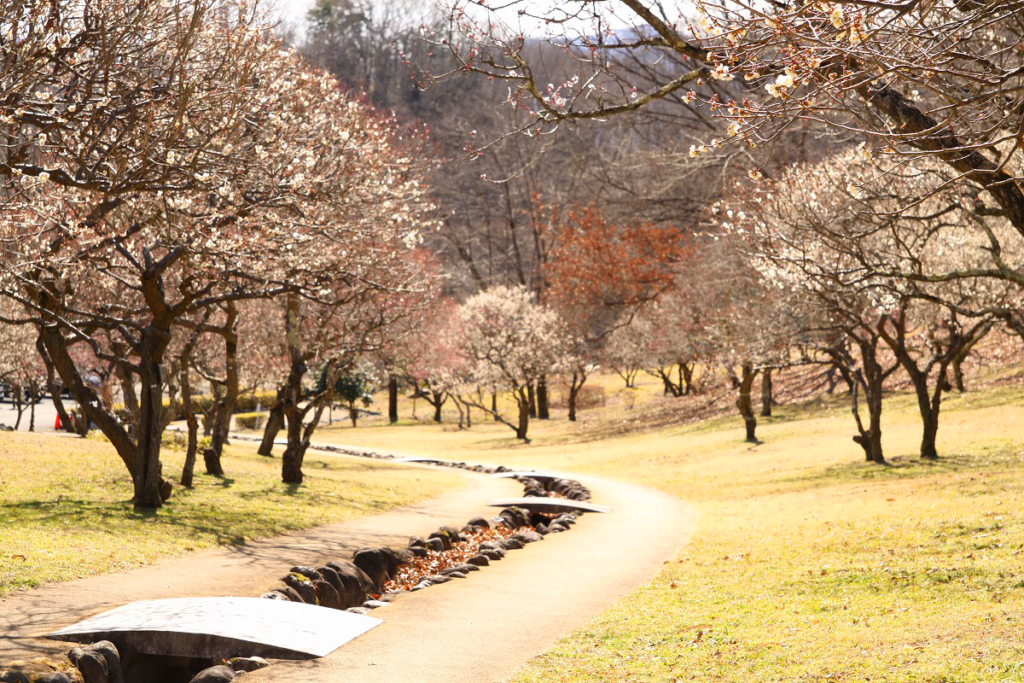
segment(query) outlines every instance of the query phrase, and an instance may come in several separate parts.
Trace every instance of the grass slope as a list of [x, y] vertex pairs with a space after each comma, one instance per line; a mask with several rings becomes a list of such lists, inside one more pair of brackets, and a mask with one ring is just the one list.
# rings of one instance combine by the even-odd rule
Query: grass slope
[[[1020, 466], [1024, 412], [1015, 389], [1005, 388], [948, 397], [940, 427], [941, 462], [927, 465], [914, 457], [921, 433], [912, 397], [899, 394], [886, 401], [883, 442], [893, 467], [868, 466], [851, 438], [853, 427], [845, 400], [825, 401], [777, 409], [777, 417], [762, 420], [760, 445], [743, 444], [740, 420], [731, 416], [688, 425], [617, 434], [614, 424], [636, 421], [621, 405], [594, 412], [587, 428], [560, 420], [532, 425], [533, 443], [517, 445], [506, 428], [482, 421], [467, 433], [436, 425], [339, 429], [321, 433], [322, 438], [453, 458], [596, 473], [652, 486], [694, 502], [702, 513], [694, 539], [658, 577], [538, 659], [518, 675], [514, 682], [667, 681], [1024, 681], [1024, 481]], [[614, 435], [596, 441], [587, 430]], [[609, 548], [609, 561], [627, 561]]]
[[[131, 480], [109, 443], [98, 439], [77, 440], [22, 433], [0, 433], [0, 594], [92, 574], [129, 569], [160, 558], [339, 521], [425, 499], [462, 484], [453, 473], [408, 469], [373, 461], [343, 459], [309, 452], [305, 462], [306, 481], [298, 487], [280, 483], [280, 460], [257, 456], [254, 445], [242, 443], [227, 448], [224, 460], [225, 478], [197, 474], [195, 488], [187, 490], [177, 487], [171, 500], [156, 514], [141, 514], [131, 509]], [[174, 477], [183, 464], [183, 452], [170, 450], [164, 452], [164, 472]]]

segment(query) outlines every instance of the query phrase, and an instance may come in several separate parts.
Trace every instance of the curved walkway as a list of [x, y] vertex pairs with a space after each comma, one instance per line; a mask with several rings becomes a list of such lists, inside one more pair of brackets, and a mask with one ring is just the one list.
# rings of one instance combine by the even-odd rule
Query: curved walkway
[[421, 535], [445, 524], [462, 526], [473, 516], [494, 513], [485, 504], [490, 497], [520, 493], [522, 487], [515, 481], [492, 479], [455, 470], [466, 478], [466, 486], [435, 499], [383, 513], [236, 546], [197, 552], [126, 572], [107, 574], [54, 584], [8, 596], [0, 605], [0, 664], [20, 658], [66, 651], [68, 646], [38, 637], [100, 612], [134, 601], [178, 597], [256, 596], [280, 585], [279, 579], [297, 564], [318, 564], [331, 559], [350, 559], [353, 551], [364, 546], [394, 545], [404, 547], [410, 535]]
[[[693, 508], [677, 499], [646, 488], [583, 475], [579, 479], [592, 490], [593, 501], [613, 508], [611, 515], [585, 514], [569, 533], [550, 535], [463, 579], [397, 597], [392, 604], [371, 613], [385, 623], [324, 658], [302, 662], [275, 662], [270, 668], [247, 675], [246, 681], [358, 682], [485, 683], [503, 680], [564, 636], [655, 575], [664, 561], [672, 557], [693, 531]], [[471, 486], [416, 506], [233, 548], [204, 552], [125, 573], [73, 581], [12, 596], [0, 605], [0, 657], [4, 660], [65, 650], [56, 643], [31, 637], [133, 600], [191, 596], [254, 596], [274, 586], [290, 565], [350, 556], [352, 549], [369, 545], [404, 545], [409, 535], [422, 535], [445, 523], [460, 527], [473, 515], [493, 516], [495, 509], [485, 506], [488, 499], [519, 493], [519, 482], [468, 473]]]
[[573, 629], [586, 622], [649, 579], [687, 540], [694, 524], [691, 508], [681, 501], [643, 487], [586, 477], [580, 479], [591, 489], [594, 501], [612, 506], [612, 514], [585, 514], [569, 533], [550, 535], [467, 578], [398, 597], [392, 605], [372, 612], [385, 623], [323, 658], [304, 662], [277, 662], [272, 667], [247, 675], [245, 682], [359, 683], [490, 683], [504, 680]]

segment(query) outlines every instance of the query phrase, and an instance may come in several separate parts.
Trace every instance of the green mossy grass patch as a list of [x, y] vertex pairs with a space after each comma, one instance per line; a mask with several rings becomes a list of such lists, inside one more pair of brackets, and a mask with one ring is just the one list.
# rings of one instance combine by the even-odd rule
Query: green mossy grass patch
[[[71, 439], [41, 435], [0, 432], [0, 594], [94, 574], [130, 569], [166, 557], [341, 521], [358, 515], [376, 513], [434, 496], [463, 483], [454, 473], [404, 468], [383, 462], [335, 457], [310, 451], [304, 460], [305, 482], [299, 486], [280, 483], [280, 457], [268, 458], [255, 454], [256, 445], [242, 442], [228, 447], [223, 460], [226, 477], [203, 475], [202, 459], [197, 463], [194, 489], [176, 486], [172, 498], [157, 512], [135, 512], [130, 502], [132, 491], [129, 475], [109, 443], [99, 438]], [[181, 450], [164, 450], [164, 474], [176, 482], [185, 455]]]

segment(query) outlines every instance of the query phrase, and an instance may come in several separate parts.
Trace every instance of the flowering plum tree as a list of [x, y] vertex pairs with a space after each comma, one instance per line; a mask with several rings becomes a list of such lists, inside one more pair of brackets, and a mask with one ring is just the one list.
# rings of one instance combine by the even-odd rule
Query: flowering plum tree
[[[997, 217], [1013, 229], [990, 232], [990, 260], [963, 269], [934, 262], [932, 271], [911, 273], [916, 279], [928, 281], [986, 277], [1024, 285], [1019, 269], [1002, 257], [1018, 249], [1024, 232], [1024, 156], [1021, 152], [1024, 65], [1022, 3], [975, 0], [901, 1], [853, 0], [785, 2], [754, 0], [699, 0], [685, 7], [627, 0], [597, 3], [505, 3], [520, 7], [524, 25], [510, 28], [496, 13], [464, 0], [455, 0], [447, 6], [452, 29], [441, 38], [462, 67], [511, 84], [511, 101], [528, 112], [527, 132], [550, 131], [566, 120], [598, 119], [644, 110], [657, 112], [669, 104], [707, 114], [693, 129], [703, 126], [706, 138], [691, 147], [691, 156], [700, 157], [732, 142], [784, 153], [779, 136], [801, 126], [844, 144], [851, 140], [865, 145], [864, 153], [909, 160], [930, 159], [964, 187], [961, 203], [982, 218]], [[545, 37], [575, 59], [576, 74], [546, 86], [537, 78], [543, 65], [533, 57], [524, 24], [545, 25]], [[999, 312], [1010, 324], [1017, 325], [1013, 306]], [[880, 170], [887, 173], [902, 166], [895, 162]], [[911, 201], [895, 208], [914, 209]]]
[[[228, 8], [211, 0], [109, 2], [56, 2], [29, 0], [0, 8], [4, 102], [0, 109], [3, 145], [0, 172], [6, 205], [0, 224], [0, 291], [30, 310], [47, 353], [64, 382], [88, 416], [111, 441], [133, 478], [137, 508], [156, 508], [169, 493], [159, 458], [167, 350], [180, 321], [199, 318], [204, 309], [241, 300], [289, 294], [314, 300], [329, 298], [338, 279], [370, 281], [380, 246], [412, 241], [416, 229], [404, 207], [423, 192], [408, 171], [412, 163], [396, 152], [390, 123], [341, 91], [334, 79], [310, 70], [267, 35], [254, 8], [243, 2]], [[137, 418], [129, 429], [84, 379], [68, 349], [81, 342], [116, 369], [126, 404], [138, 402]]]
[[643, 367], [645, 372], [661, 380], [666, 393], [679, 397], [696, 392], [701, 387], [696, 375], [698, 365], [703, 364], [705, 378], [718, 359], [717, 347], [724, 342], [721, 334], [730, 312], [730, 290], [737, 282], [734, 262], [724, 258], [727, 251], [725, 243], [706, 240], [690, 249], [688, 256], [674, 267], [672, 286], [661, 298], [639, 314], [641, 327], [650, 331], [641, 338], [645, 341]]
[[528, 387], [543, 377], [567, 365], [571, 359], [570, 349], [563, 330], [563, 324], [554, 312], [537, 304], [529, 291], [522, 287], [493, 287], [469, 299], [460, 310], [462, 329], [461, 352], [471, 365], [472, 377], [476, 384], [491, 387], [501, 387], [511, 392], [516, 403], [518, 415], [515, 423], [481, 401], [473, 401], [473, 406], [486, 412], [514, 430], [517, 438], [526, 440], [530, 420]]
[[459, 305], [452, 299], [440, 299], [427, 315], [422, 317], [414, 332], [402, 341], [405, 373], [415, 390], [413, 396], [425, 398], [435, 409], [434, 421], [441, 422], [441, 405], [450, 401], [459, 415], [458, 425], [460, 429], [472, 427], [472, 407], [484, 404], [483, 393], [486, 388], [496, 392], [496, 386], [478, 383], [473, 371], [476, 365], [461, 352], [464, 342], [464, 324]]
[[618, 323], [613, 331], [609, 334], [602, 350], [602, 358], [623, 380], [627, 389], [635, 388], [636, 376], [647, 367], [649, 359], [647, 350], [653, 339], [653, 331], [652, 326], [646, 317], [637, 316], [631, 317], [627, 316]]
[[[958, 187], [949, 185], [942, 166], [924, 160], [896, 169], [865, 159], [858, 150], [850, 150], [813, 167], [798, 167], [751, 190], [725, 220], [734, 231], [750, 238], [753, 260], [765, 276], [788, 287], [819, 306], [819, 314], [807, 317], [825, 354], [834, 361], [854, 387], [865, 390], [870, 425], [865, 429], [857, 410], [857, 390], [853, 394], [859, 444], [864, 447], [868, 461], [883, 462], [880, 437], [883, 382], [899, 366], [907, 372], [916, 392], [924, 428], [920, 455], [925, 458], [938, 457], [935, 444], [942, 393], [948, 383], [947, 372], [953, 361], [964, 356], [991, 328], [991, 313], [967, 321], [955, 313], [962, 305], [979, 309], [1004, 306], [1013, 290], [984, 279], [922, 283], [904, 274], [927, 272], [960, 258], [983, 258], [984, 232], [966, 239], [960, 224], [971, 219], [958, 200]], [[858, 352], [852, 354], [846, 342], [852, 342]]]
[[756, 142], [768, 141], [780, 128], [799, 118], [847, 135], [853, 134], [888, 154], [912, 159], [926, 157], [944, 165], [984, 195], [978, 210], [1005, 216], [1018, 232], [1024, 233], [1024, 192], [1021, 188], [1020, 119], [1024, 26], [1021, 21], [1022, 3], [948, 0], [936, 2], [872, 2], [867, 0], [773, 4], [734, 0], [701, 0], [697, 3], [703, 26], [697, 36], [712, 68], [742, 77], [758, 88], [758, 94], [736, 100], [720, 111], [735, 135]]
[[458, 303], [452, 299], [438, 296], [428, 309], [423, 309], [410, 326], [409, 333], [393, 339], [387, 346], [388, 361], [394, 371], [401, 374], [411, 386], [413, 399], [423, 398], [434, 410], [433, 421], [442, 422], [442, 408], [452, 397], [452, 391], [457, 387], [453, 381], [452, 369], [463, 361], [458, 354]]
[[727, 237], [714, 240], [703, 246], [701, 267], [689, 276], [700, 278], [703, 271], [712, 284], [690, 309], [697, 312], [690, 322], [699, 340], [695, 348], [705, 350], [708, 364], [724, 368], [737, 392], [736, 406], [744, 422], [747, 442], [757, 443], [756, 431], [757, 423], [752, 399], [753, 383], [757, 377], [802, 361], [792, 357], [791, 350], [800, 339], [804, 311], [788, 286], [761, 275], [744, 257], [738, 241]]
[[[282, 480], [286, 483], [301, 483], [303, 459], [324, 412], [332, 400], [340, 377], [353, 371], [360, 356], [381, 350], [389, 338], [418, 307], [429, 305], [428, 289], [424, 284], [425, 275], [416, 259], [410, 259], [408, 250], [396, 247], [386, 250], [379, 245], [372, 258], [380, 260], [372, 266], [373, 280], [369, 281], [360, 278], [340, 279], [332, 289], [331, 300], [308, 301], [297, 294], [290, 294], [282, 300], [281, 320], [288, 373], [280, 389], [281, 405], [287, 442], [282, 458]], [[316, 387], [308, 387], [307, 376], [314, 365], [320, 369]]]
[[[1020, 188], [1022, 78], [1024, 25], [1020, 18], [1024, 3], [976, 0], [898, 1], [857, 0], [782, 2], [755, 0], [696, 0], [690, 8], [628, 0], [612, 2], [532, 3], [517, 1], [501, 5], [506, 17], [510, 6], [520, 8], [521, 26], [508, 26], [495, 11], [466, 0], [451, 0], [446, 9], [452, 30], [439, 38], [456, 57], [462, 70], [479, 72], [513, 85], [512, 101], [531, 112], [527, 131], [548, 130], [567, 120], [600, 119], [673, 103], [708, 112], [708, 140], [692, 149], [695, 157], [731, 140], [763, 145], [796, 121], [806, 121], [840, 135], [854, 136], [892, 154], [935, 157], [985, 193], [995, 206], [980, 206], [981, 211], [1002, 213], [1019, 232], [1024, 232], [1024, 190]], [[573, 57], [577, 73], [546, 86], [536, 78], [540, 65], [525, 35], [530, 22], [544, 27], [545, 37]]]

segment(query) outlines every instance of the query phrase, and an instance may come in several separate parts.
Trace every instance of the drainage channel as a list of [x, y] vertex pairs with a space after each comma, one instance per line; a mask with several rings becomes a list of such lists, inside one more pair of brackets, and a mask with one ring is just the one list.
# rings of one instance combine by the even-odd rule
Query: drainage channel
[[608, 508], [590, 503], [590, 491], [578, 481], [562, 475], [424, 458], [410, 458], [328, 446], [320, 449], [358, 456], [457, 468], [518, 480], [524, 486], [523, 497], [490, 502], [502, 510], [490, 519], [475, 516], [460, 529], [444, 525], [424, 538], [412, 537], [405, 548], [361, 548], [348, 560], [333, 560], [318, 566], [293, 565], [281, 579], [282, 585], [256, 598], [184, 598], [130, 603], [47, 635], [52, 639], [82, 643], [61, 657], [0, 665], [0, 683], [227, 683], [246, 673], [268, 666], [271, 659], [308, 659], [321, 657], [383, 622], [374, 616], [399, 596], [463, 578], [548, 535], [569, 531], [583, 512], [610, 512]]

